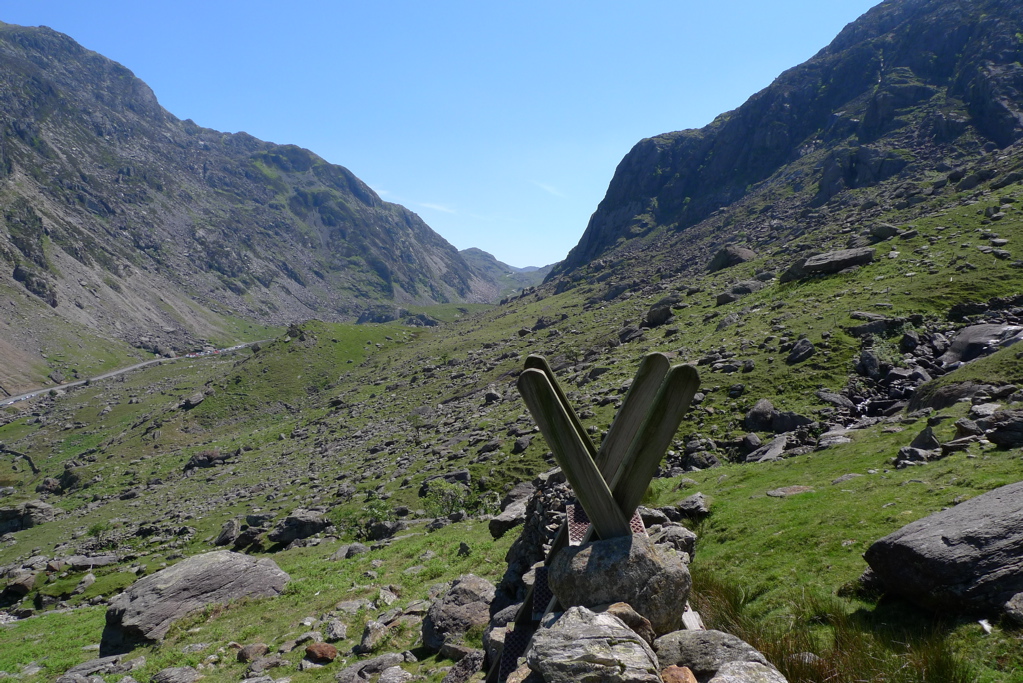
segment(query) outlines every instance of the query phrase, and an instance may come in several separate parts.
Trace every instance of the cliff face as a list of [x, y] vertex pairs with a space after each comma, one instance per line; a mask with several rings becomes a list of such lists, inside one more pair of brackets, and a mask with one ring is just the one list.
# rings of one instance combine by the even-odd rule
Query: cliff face
[[382, 302], [425, 304], [452, 301], [479, 301], [495, 293], [495, 287], [472, 269], [454, 248], [405, 207], [385, 202], [347, 169], [328, 163], [306, 149], [261, 141], [244, 133], [225, 134], [176, 118], [160, 107], [152, 91], [126, 68], [80, 46], [70, 38], [49, 29], [0, 25], [0, 285], [49, 305], [61, 320], [134, 343], [167, 328], [197, 335], [212, 333], [219, 313], [275, 325], [303, 318], [354, 319], [368, 306]]
[[987, 146], [1002, 149], [1023, 137], [1023, 6], [1011, 0], [892, 0], [882, 3], [845, 28], [831, 44], [807, 62], [789, 70], [739, 108], [722, 115], [703, 129], [673, 132], [640, 141], [620, 163], [608, 189], [579, 242], [553, 275], [568, 273], [633, 239], [661, 227], [678, 231], [694, 225], [743, 197], [781, 170], [811, 154], [832, 153], [826, 163], [818, 163], [813, 176], [800, 179], [820, 186], [806, 204], [818, 207], [843, 189], [872, 185], [901, 172], [914, 159], [936, 160], [951, 153], [978, 154]]

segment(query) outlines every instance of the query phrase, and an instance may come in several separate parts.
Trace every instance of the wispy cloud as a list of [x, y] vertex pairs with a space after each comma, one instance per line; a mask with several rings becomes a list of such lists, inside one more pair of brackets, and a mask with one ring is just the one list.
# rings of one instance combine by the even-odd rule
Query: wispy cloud
[[537, 182], [539, 181], [529, 181], [533, 184], [539, 188], [552, 195], [557, 197], [564, 198], [567, 196], [555, 187], [548, 184]]
[[419, 206], [429, 209], [446, 213], [453, 214], [457, 213], [457, 211], [449, 207], [443, 205], [431, 203], [420, 203]]

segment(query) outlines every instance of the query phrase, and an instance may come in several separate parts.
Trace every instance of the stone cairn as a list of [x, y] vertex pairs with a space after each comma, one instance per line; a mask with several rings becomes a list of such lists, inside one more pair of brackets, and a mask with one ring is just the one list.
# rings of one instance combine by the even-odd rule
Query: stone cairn
[[[724, 683], [730, 681], [786, 681], [757, 650], [732, 635], [704, 629], [700, 616], [689, 607], [689, 554], [650, 539], [637, 509], [700, 383], [695, 368], [685, 365], [671, 366], [666, 356], [656, 353], [645, 356], [620, 410], [599, 448], [593, 446], [544, 357], [529, 356], [517, 386], [553, 453], [576, 500], [565, 507], [564, 520], [545, 557], [521, 577], [528, 585], [522, 601], [504, 607], [498, 599], [484, 640], [490, 662], [487, 683], [547, 683], [584, 680], [644, 682], [680, 681]], [[507, 603], [519, 597], [505, 576]], [[535, 505], [531, 510], [543, 516], [545, 506]], [[550, 496], [540, 489], [534, 497]], [[548, 487], [558, 483], [548, 476]]]

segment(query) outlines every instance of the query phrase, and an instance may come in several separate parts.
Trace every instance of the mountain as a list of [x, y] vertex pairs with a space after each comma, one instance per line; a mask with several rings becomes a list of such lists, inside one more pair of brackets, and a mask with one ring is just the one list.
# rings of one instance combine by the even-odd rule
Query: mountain
[[478, 248], [469, 248], [459, 252], [463, 259], [478, 272], [484, 274], [488, 280], [498, 283], [500, 287], [500, 293], [502, 297], [519, 292], [524, 289], [540, 284], [553, 267], [553, 264], [541, 267], [532, 266], [523, 268], [514, 267], [497, 260], [494, 256]]
[[[636, 249], [641, 238], [677, 241], [678, 235], [739, 201], [759, 197], [775, 205], [752, 221], [762, 225], [774, 220], [791, 221], [799, 211], [810, 212], [854, 200], [868, 189], [889, 178], [921, 177], [1006, 148], [1023, 138], [1023, 41], [1020, 30], [1023, 6], [1011, 0], [907, 0], [882, 2], [848, 27], [808, 62], [787, 71], [736, 110], [723, 114], [703, 129], [672, 132], [642, 140], [620, 162], [607, 191], [580, 240], [551, 276], [570, 273], [621, 248]], [[746, 231], [749, 239], [772, 239], [756, 225]]]
[[29, 354], [48, 345], [62, 323], [82, 334], [143, 347], [188, 348], [199, 337], [230, 337], [228, 318], [275, 326], [310, 317], [332, 320], [354, 319], [368, 306], [379, 303], [418, 304], [485, 301], [496, 296], [497, 287], [471, 268], [452, 246], [406, 208], [384, 201], [346, 168], [328, 163], [304, 148], [261, 141], [245, 133], [226, 134], [177, 119], [161, 107], [152, 91], [126, 68], [78, 45], [70, 38], [49, 29], [0, 26], [0, 287], [36, 312], [0, 331], [3, 340]]

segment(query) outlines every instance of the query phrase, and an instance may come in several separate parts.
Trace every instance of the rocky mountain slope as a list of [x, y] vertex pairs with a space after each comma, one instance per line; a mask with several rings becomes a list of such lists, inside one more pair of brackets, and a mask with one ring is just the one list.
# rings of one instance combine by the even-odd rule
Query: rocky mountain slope
[[[44, 366], [38, 352], [56, 338], [92, 335], [145, 348], [186, 349], [201, 337], [233, 338], [232, 318], [272, 326], [312, 317], [330, 320], [355, 319], [369, 305], [386, 302], [404, 305], [497, 300], [500, 286], [467, 264], [454, 248], [405, 207], [385, 202], [347, 169], [328, 163], [306, 149], [260, 141], [244, 133], [226, 134], [177, 119], [161, 107], [152, 91], [126, 68], [80, 46], [70, 38], [48, 29], [0, 26], [0, 286], [24, 316], [5, 317], [2, 340]], [[30, 375], [32, 364], [19, 366]]]
[[634, 250], [636, 238], [649, 237], [662, 252], [666, 242], [683, 244], [690, 239], [684, 232], [740, 201], [755, 205], [756, 212], [732, 213], [727, 229], [716, 223], [722, 239], [754, 243], [790, 239], [795, 222], [851, 204], [860, 206], [864, 219], [875, 215], [878, 201], [869, 190], [888, 178], [921, 179], [1009, 146], [1023, 138], [1023, 40], [1020, 33], [1023, 8], [1010, 0], [910, 0], [881, 3], [842, 31], [831, 44], [807, 62], [789, 70], [739, 108], [722, 115], [703, 129], [672, 132], [640, 141], [620, 163], [606, 193], [579, 242], [554, 274], [571, 273], [622, 248]]

